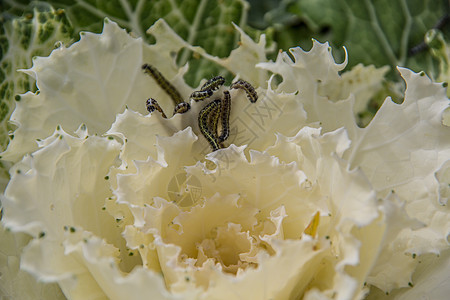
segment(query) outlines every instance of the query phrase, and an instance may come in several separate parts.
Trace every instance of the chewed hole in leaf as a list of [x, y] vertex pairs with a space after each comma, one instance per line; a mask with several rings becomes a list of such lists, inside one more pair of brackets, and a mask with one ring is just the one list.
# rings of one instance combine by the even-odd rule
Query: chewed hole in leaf
[[274, 90], [276, 90], [278, 87], [283, 81], [283, 77], [281, 75], [277, 74], [273, 74], [273, 77], [271, 79], [271, 88]]

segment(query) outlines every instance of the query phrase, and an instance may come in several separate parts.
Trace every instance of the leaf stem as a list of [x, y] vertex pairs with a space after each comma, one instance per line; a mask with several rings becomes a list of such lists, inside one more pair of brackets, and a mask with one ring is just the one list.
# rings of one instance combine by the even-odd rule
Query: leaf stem
[[128, 27], [133, 30], [137, 35], [138, 36], [143, 37], [146, 35], [145, 34], [142, 30], [138, 20], [139, 16], [139, 14], [133, 12], [131, 9], [129, 2], [125, 0], [120, 0], [121, 5], [128, 18], [130, 21], [131, 26]]
[[[209, 0], [201, 0], [201, 1], [198, 6], [196, 14], [191, 27], [189, 29], [189, 34], [186, 40], [188, 44], [193, 45], [196, 39], [198, 31], [198, 27], [200, 26], [206, 5], [208, 1]], [[183, 65], [187, 62], [189, 55], [189, 51], [183, 51], [180, 61], [180, 64]]]
[[401, 41], [400, 50], [399, 64], [403, 66], [405, 63], [408, 52], [408, 40], [412, 23], [412, 19], [408, 8], [405, 0], [401, 0], [400, 2], [405, 18], [405, 22], [404, 29], [402, 33]]
[[365, 0], [364, 2], [367, 9], [369, 13], [370, 18], [370, 22], [378, 39], [382, 45], [385, 51], [388, 58], [393, 66], [398, 65], [398, 61], [395, 55], [390, 46], [390, 44], [383, 32], [378, 21], [374, 8], [370, 2], [370, 0]]

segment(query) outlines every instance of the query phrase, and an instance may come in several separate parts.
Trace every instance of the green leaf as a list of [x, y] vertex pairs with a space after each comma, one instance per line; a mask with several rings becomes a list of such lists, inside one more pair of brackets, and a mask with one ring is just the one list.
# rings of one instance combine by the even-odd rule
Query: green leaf
[[314, 33], [319, 40], [328, 39], [334, 47], [339, 48], [346, 45], [349, 53], [349, 68], [361, 62], [366, 65], [373, 64], [378, 67], [389, 64], [392, 68], [391, 75], [399, 73], [395, 71], [395, 66], [405, 66], [416, 71], [425, 71], [436, 77], [436, 62], [427, 50], [412, 56], [410, 50], [423, 42], [425, 33], [438, 23], [448, 9], [448, 1], [439, 0], [376, 0], [298, 0], [291, 7], [291, 11], [307, 24], [308, 28]]
[[271, 26], [282, 27], [285, 29], [292, 26], [298, 18], [295, 14], [289, 12], [289, 6], [296, 0], [248, 0], [250, 7], [249, 13], [248, 20], [249, 25], [259, 29], [263, 29]]

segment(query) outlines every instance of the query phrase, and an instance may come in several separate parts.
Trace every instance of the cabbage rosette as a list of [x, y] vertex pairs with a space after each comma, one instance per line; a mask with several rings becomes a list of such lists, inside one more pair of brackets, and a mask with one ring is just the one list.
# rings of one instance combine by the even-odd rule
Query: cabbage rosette
[[[359, 66], [343, 73], [346, 63], [335, 63], [329, 45], [315, 41], [309, 53], [294, 47], [287, 53], [280, 52], [276, 61], [267, 61], [264, 35], [257, 44], [242, 32], [240, 46], [225, 58], [214, 57], [182, 40], [161, 20], [148, 30], [157, 42], [151, 45], [131, 36], [107, 19], [102, 34], [83, 33], [78, 43], [55, 49], [48, 58], [36, 57], [32, 68], [23, 71], [36, 79], [39, 92], [22, 94], [10, 120], [18, 127], [2, 158], [14, 162], [9, 183], [2, 199], [3, 213], [2, 224], [13, 233], [20, 232], [31, 236], [30, 242], [17, 251], [21, 272], [28, 272], [39, 282], [58, 284], [67, 299], [363, 299], [371, 291], [404, 293], [442, 286], [442, 281], [424, 279], [425, 284], [415, 280], [417, 266], [432, 256], [448, 257], [450, 220], [448, 206], [450, 171], [450, 128], [443, 124], [444, 112], [449, 104], [445, 88], [421, 74], [398, 68], [407, 85], [403, 103], [397, 105], [388, 98], [367, 128], [358, 128], [354, 116], [380, 88], [386, 69]], [[146, 63], [153, 65], [176, 87], [187, 102], [194, 89], [184, 82], [189, 66], [176, 67], [176, 54], [186, 48], [203, 60], [216, 64], [252, 84], [258, 94], [257, 103], [250, 103], [242, 89], [231, 89], [230, 135], [223, 148], [212, 152], [198, 125], [199, 111], [211, 100], [221, 95], [231, 82], [204, 101], [190, 101], [191, 110], [165, 118], [158, 112], [146, 113], [145, 101], [150, 97], [157, 99], [165, 112], [172, 112], [174, 104], [153, 78], [143, 73], [141, 66]], [[16, 272], [3, 272], [5, 281], [15, 281]], [[14, 297], [14, 288], [6, 291]]]

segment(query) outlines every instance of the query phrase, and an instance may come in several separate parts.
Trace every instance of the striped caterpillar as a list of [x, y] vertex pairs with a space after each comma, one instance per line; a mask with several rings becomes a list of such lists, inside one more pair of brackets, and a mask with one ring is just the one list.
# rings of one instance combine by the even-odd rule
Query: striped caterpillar
[[[225, 90], [222, 97], [209, 102], [200, 112], [198, 116], [198, 124], [200, 131], [210, 145], [213, 152], [223, 147], [223, 142], [229, 137], [230, 131], [230, 127], [229, 123], [231, 110], [231, 96], [229, 91]], [[190, 110], [190, 104], [184, 101], [178, 90], [153, 66], [145, 64], [142, 67], [145, 73], [149, 74], [156, 82], [171, 98], [175, 104], [173, 115], [179, 113], [185, 113]], [[194, 92], [190, 95], [190, 99], [197, 101], [202, 101], [213, 96], [214, 92], [225, 84], [225, 79], [221, 76], [216, 76], [205, 82], [199, 90]], [[255, 103], [258, 98], [257, 92], [251, 84], [241, 79], [231, 84], [230, 89], [241, 89], [245, 91], [251, 103]], [[149, 98], [146, 102], [146, 108], [151, 113], [158, 111], [164, 119], [168, 117], [155, 99]], [[219, 127], [220, 123], [220, 136], [218, 132]]]

